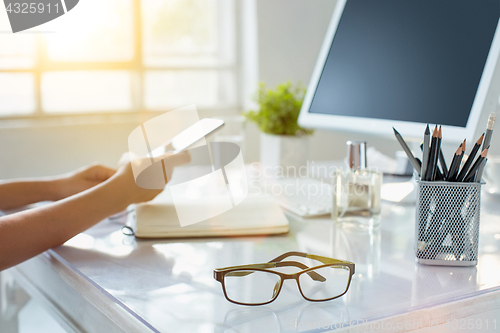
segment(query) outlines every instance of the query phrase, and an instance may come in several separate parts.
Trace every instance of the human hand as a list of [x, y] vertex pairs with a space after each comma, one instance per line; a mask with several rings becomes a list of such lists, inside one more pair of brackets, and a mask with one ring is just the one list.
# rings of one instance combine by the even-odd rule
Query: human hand
[[[145, 169], [144, 165], [151, 165], [150, 158], [134, 158], [130, 161], [128, 154], [124, 154], [120, 160], [118, 172], [109, 181], [117, 188], [116, 193], [122, 195], [127, 204], [138, 203], [152, 200], [154, 198], [163, 191], [165, 183], [159, 187], [156, 183], [155, 179], [151, 179], [155, 186], [147, 188], [138, 185], [138, 170], [144, 171]], [[166, 161], [163, 165], [165, 166], [165, 174], [167, 179], [171, 179], [174, 168], [176, 167], [190, 162], [190, 156], [189, 152], [182, 152], [177, 154], [167, 153], [161, 157]], [[164, 180], [162, 175], [162, 181]]]
[[105, 181], [115, 174], [117, 170], [98, 164], [93, 164], [81, 168], [62, 176], [55, 180], [58, 195], [58, 199], [62, 199], [84, 191], [97, 185]]
[[133, 172], [131, 163], [121, 161], [117, 173], [109, 180], [109, 185], [115, 188], [115, 192], [124, 202], [126, 207], [130, 204], [143, 202], [152, 200], [154, 198], [164, 190], [162, 189], [153, 189], [155, 190], [141, 188], [136, 184]]

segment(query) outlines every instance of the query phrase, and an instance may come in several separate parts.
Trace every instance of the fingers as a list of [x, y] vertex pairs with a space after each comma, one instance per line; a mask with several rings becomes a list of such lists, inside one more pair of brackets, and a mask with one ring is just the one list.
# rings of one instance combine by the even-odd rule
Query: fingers
[[116, 170], [112, 168], [106, 167], [108, 166], [99, 165], [95, 165], [90, 168], [91, 173], [89, 178], [98, 182], [102, 182], [108, 179], [113, 176], [116, 172]]
[[110, 168], [106, 166], [101, 166], [100, 168], [98, 180], [104, 181], [108, 179], [113, 176], [116, 172], [116, 170], [112, 168]]

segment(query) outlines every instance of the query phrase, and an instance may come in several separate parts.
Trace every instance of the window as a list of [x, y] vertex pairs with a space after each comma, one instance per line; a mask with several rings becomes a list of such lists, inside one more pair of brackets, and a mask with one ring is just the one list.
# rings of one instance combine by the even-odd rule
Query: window
[[[237, 86], [235, 20], [235, 0], [87, 0], [79, 2], [76, 8], [57, 19], [25, 33], [9, 34], [0, 34], [0, 117], [27, 117], [68, 114], [152, 111], [163, 111], [194, 103], [200, 108], [237, 108]], [[10, 27], [5, 10], [0, 9], [0, 30], [9, 31]]]

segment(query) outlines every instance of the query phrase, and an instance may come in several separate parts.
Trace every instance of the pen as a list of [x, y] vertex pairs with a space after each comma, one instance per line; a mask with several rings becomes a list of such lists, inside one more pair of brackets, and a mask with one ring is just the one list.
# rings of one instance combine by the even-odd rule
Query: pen
[[427, 181], [431, 181], [433, 177], [435, 170], [435, 163], [434, 161], [437, 142], [438, 135], [437, 126], [436, 126], [433, 132], [430, 147], [429, 157], [428, 164], [427, 172], [425, 176], [425, 180]]
[[[488, 147], [490, 144], [496, 118], [496, 114], [497, 113], [494, 112], [490, 113], [487, 125], [487, 127], [484, 140], [483, 142], [482, 151], [484, 151], [486, 147]], [[485, 161], [479, 168], [477, 172], [476, 179], [479, 183], [480, 181], [481, 183], [483, 171], [486, 163]]]
[[464, 182], [470, 182], [474, 180], [476, 172], [479, 167], [484, 161], [487, 155], [489, 148], [489, 147], [484, 150], [475, 162], [472, 167], [467, 174], [464, 179]]
[[463, 152], [462, 148], [463, 144], [461, 143], [459, 147], [457, 149], [453, 157], [452, 162], [450, 166], [450, 168], [448, 172], [448, 176], [447, 180], [450, 181], [454, 181], [458, 173], [459, 167], [463, 156]]
[[424, 178], [427, 172], [429, 157], [429, 152], [430, 134], [429, 125], [427, 124], [424, 135], [423, 149], [422, 162], [421, 174], [422, 174]]
[[407, 155], [408, 158], [417, 172], [420, 177], [421, 174], [421, 168], [417, 161], [411, 152], [406, 143], [402, 137], [397, 130], [393, 127], [394, 132], [396, 137], [403, 149]]
[[478, 140], [477, 140], [468, 157], [462, 169], [457, 177], [456, 181], [460, 182], [463, 181], [479, 149], [482, 143], [484, 135], [484, 132]]

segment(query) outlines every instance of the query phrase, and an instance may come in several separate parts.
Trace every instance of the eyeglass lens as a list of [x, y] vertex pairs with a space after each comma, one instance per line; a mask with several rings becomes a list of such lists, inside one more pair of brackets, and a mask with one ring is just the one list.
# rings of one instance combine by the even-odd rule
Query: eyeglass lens
[[279, 275], [264, 271], [244, 270], [229, 272], [224, 276], [224, 284], [227, 297], [231, 300], [236, 302], [248, 304], [259, 304], [269, 302], [275, 297], [279, 290], [281, 282], [281, 279]]
[[299, 285], [304, 296], [312, 300], [327, 300], [338, 296], [344, 293], [348, 286], [350, 275], [350, 271], [348, 266], [329, 266], [320, 268], [309, 271], [309, 273], [313, 271], [325, 278], [323, 279], [315, 279], [311, 278], [311, 274], [303, 273], [299, 276]]

